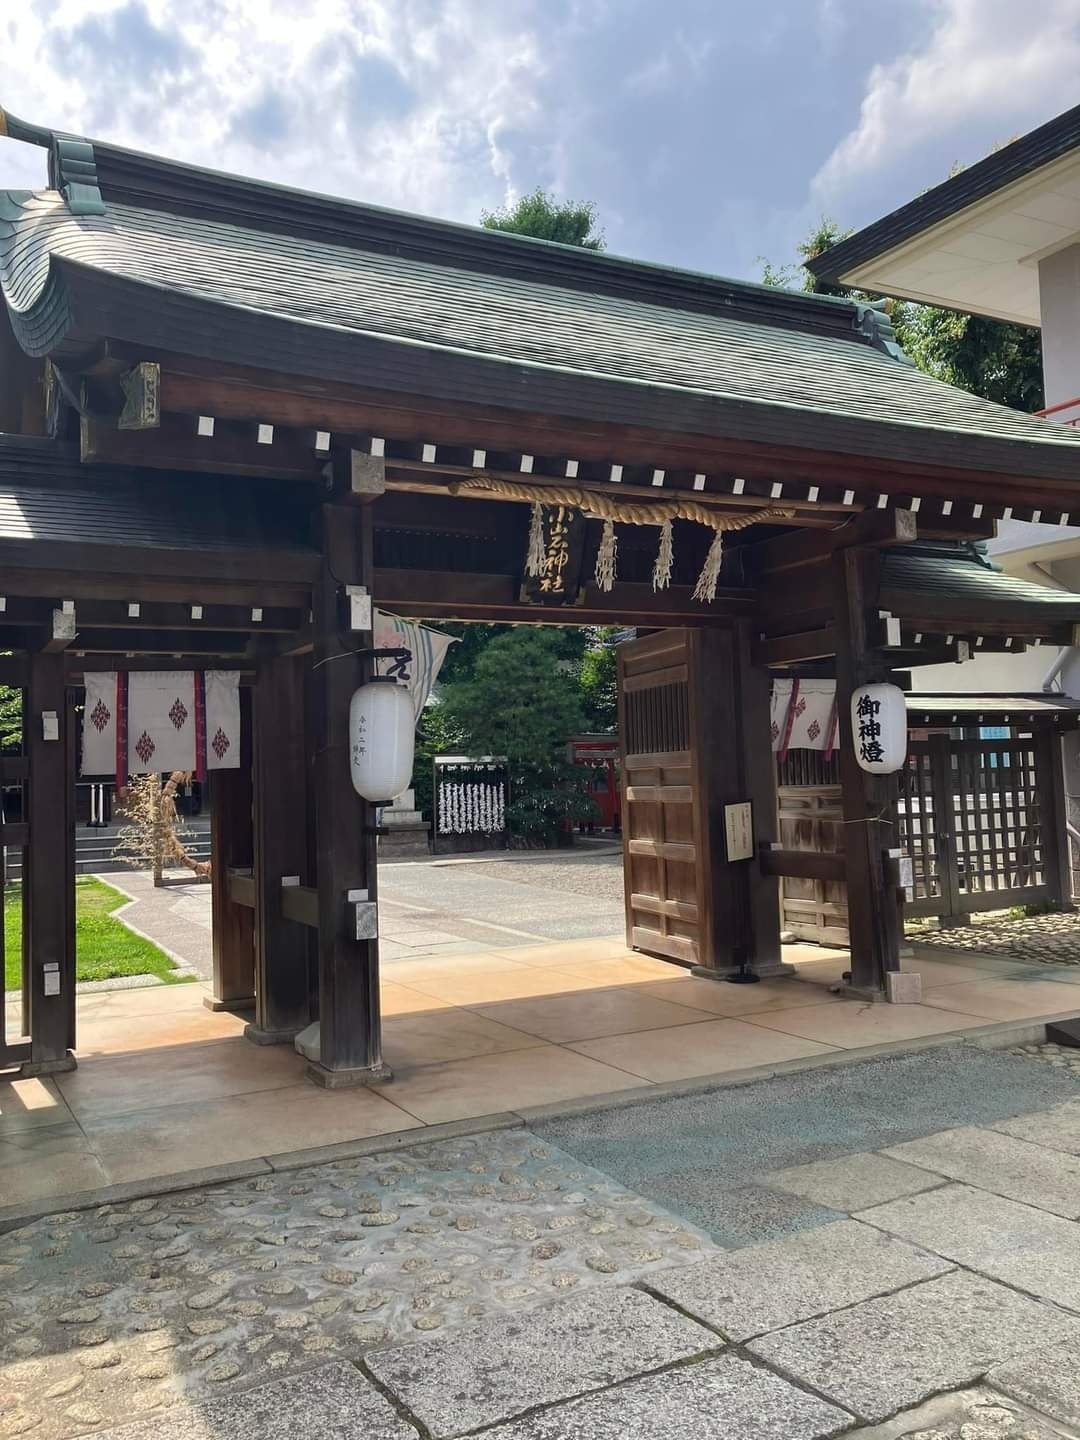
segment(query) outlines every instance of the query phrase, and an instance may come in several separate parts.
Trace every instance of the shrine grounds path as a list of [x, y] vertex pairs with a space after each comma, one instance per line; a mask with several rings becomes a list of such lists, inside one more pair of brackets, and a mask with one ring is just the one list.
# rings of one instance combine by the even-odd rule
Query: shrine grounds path
[[[523, 852], [462, 860], [434, 857], [430, 860], [382, 863], [379, 872], [382, 942], [379, 950], [385, 960], [463, 951], [476, 945], [588, 939], [620, 933], [624, 927], [621, 848], [607, 845], [556, 852]], [[177, 871], [170, 886], [155, 889], [148, 871], [124, 871], [104, 877], [133, 901], [119, 916], [130, 928], [159, 945], [181, 970], [208, 981], [212, 973], [210, 885], [184, 879]]]
[[295, 1160], [222, 1185], [141, 1194], [20, 1224], [0, 1236], [0, 1435], [50, 1440], [92, 1434], [108, 1440], [442, 1440], [468, 1433], [504, 1440], [816, 1440], [846, 1432], [870, 1440], [933, 1434], [936, 1440], [1055, 1440], [1080, 1426], [1080, 1077], [1061, 1052], [1035, 1043], [1005, 1051], [961, 1043], [610, 1107], [602, 1101], [465, 1136], [382, 1138], [317, 1165]]

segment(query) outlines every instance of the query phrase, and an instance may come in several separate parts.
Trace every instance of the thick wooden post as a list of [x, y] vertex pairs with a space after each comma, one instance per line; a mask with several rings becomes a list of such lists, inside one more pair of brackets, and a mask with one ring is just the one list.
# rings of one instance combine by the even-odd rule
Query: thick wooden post
[[740, 621], [735, 630], [735, 657], [740, 727], [739, 748], [742, 759], [744, 797], [752, 804], [754, 859], [743, 864], [747, 891], [748, 943], [751, 970], [764, 975], [790, 972], [790, 967], [783, 964], [781, 947], [780, 884], [777, 877], [763, 875], [757, 858], [761, 848], [778, 840], [779, 828], [776, 786], [776, 763], [771, 740], [771, 683], [768, 671], [751, 663], [752, 634], [750, 625]]
[[75, 1020], [75, 888], [73, 726], [68, 707], [63, 652], [32, 654], [24, 722], [29, 765], [29, 794], [28, 813], [30, 840], [24, 890], [24, 921], [28, 943], [30, 1060], [23, 1064], [23, 1074], [38, 1075], [74, 1068]]
[[231, 898], [230, 871], [251, 872], [253, 867], [253, 797], [251, 751], [252, 715], [250, 693], [241, 689], [241, 739], [240, 766], [235, 770], [214, 770], [211, 781], [212, 932], [213, 964], [213, 994], [203, 1002], [211, 1009], [250, 1009], [254, 1004], [254, 911]]
[[283, 885], [309, 886], [306, 827], [307, 787], [307, 753], [304, 717], [306, 660], [272, 654], [259, 657], [253, 701], [255, 956], [255, 1020], [244, 1033], [257, 1044], [290, 1041], [311, 1019], [308, 966], [313, 932], [282, 914]]
[[[695, 783], [701, 787], [707, 845], [702, 847], [709, 874], [705, 877], [707, 922], [702, 931], [708, 953], [696, 973], [720, 979], [744, 966], [760, 974], [781, 974], [779, 888], [776, 878], [762, 874], [757, 850], [776, 837], [776, 795], [770, 731], [769, 679], [767, 673], [751, 665], [751, 637], [745, 626], [694, 631], [693, 650], [696, 662], [691, 693], [697, 720], [693, 733]], [[753, 827], [753, 854], [747, 859], [730, 860], [727, 853], [725, 806], [750, 801]]]
[[371, 592], [373, 575], [373, 529], [371, 504], [381, 487], [369, 458], [345, 453], [332, 457], [334, 492], [352, 496], [351, 503], [324, 505], [322, 513], [322, 567], [313, 598], [314, 667], [313, 680], [315, 766], [314, 775], [317, 861], [320, 1059], [309, 1066], [310, 1077], [330, 1087], [379, 1083], [391, 1077], [382, 1059], [377, 939], [356, 939], [356, 901], [377, 901], [375, 809], [354, 792], [350, 779], [348, 713], [351, 696], [367, 677], [368, 667], [356, 652], [372, 645], [372, 633], [348, 629], [346, 585], [363, 585]]
[[1062, 742], [1062, 737], [1047, 726], [1039, 735], [1037, 755], [1037, 774], [1039, 778], [1039, 801], [1042, 808], [1041, 821], [1044, 872], [1051, 899], [1063, 910], [1072, 910], [1072, 872], [1067, 821], [1068, 817]]
[[845, 856], [851, 959], [851, 990], [873, 999], [883, 996], [886, 972], [899, 969], [899, 915], [894, 886], [886, 880], [886, 852], [898, 844], [897, 810], [898, 784], [896, 775], [873, 775], [862, 770], [857, 762], [851, 724], [851, 694], [858, 686], [889, 678], [889, 671], [883, 656], [867, 643], [867, 615], [876, 587], [875, 567], [881, 562], [877, 553], [852, 547], [841, 551], [832, 558], [836, 642], [836, 666], [840, 772], [846, 845]]

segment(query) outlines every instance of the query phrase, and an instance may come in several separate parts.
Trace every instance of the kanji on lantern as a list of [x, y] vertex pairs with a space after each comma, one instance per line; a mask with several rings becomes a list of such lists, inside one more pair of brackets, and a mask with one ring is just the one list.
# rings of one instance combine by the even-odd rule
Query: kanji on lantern
[[856, 756], [860, 767], [871, 773], [894, 773], [905, 764], [907, 752], [907, 723], [905, 699], [902, 691], [894, 684], [881, 683], [859, 687], [853, 692], [851, 702], [852, 733]]

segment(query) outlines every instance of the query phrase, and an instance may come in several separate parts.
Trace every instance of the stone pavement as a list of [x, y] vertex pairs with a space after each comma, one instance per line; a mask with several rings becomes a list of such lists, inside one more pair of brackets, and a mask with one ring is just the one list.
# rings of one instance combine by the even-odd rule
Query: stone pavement
[[1011, 919], [1005, 911], [971, 916], [971, 924], [938, 930], [913, 927], [909, 935], [914, 944], [939, 950], [992, 955], [1014, 959], [1023, 963], [1062, 966], [1080, 965], [1080, 912], [1051, 913]]
[[[622, 871], [620, 852], [582, 850], [577, 852], [531, 855], [496, 861], [435, 860], [383, 863], [379, 869], [381, 958], [385, 962], [406, 958], [475, 952], [480, 947], [498, 948], [535, 942], [586, 939], [609, 935], [623, 926]], [[133, 901], [116, 916], [141, 935], [159, 945], [181, 968], [207, 980], [212, 979], [211, 888], [206, 882], [184, 881], [182, 871], [171, 872], [169, 885], [155, 889], [149, 871], [126, 871], [99, 876]], [[572, 906], [566, 905], [566, 893], [577, 896]]]
[[[158, 945], [174, 962], [178, 968], [207, 981], [212, 975], [211, 918], [211, 888], [208, 882], [191, 880], [156, 888], [150, 871], [126, 870], [96, 877], [128, 897], [131, 903], [115, 912], [116, 918], [140, 935]], [[178, 881], [182, 872], [176, 872], [174, 879]]]
[[[824, 1089], [808, 1073], [478, 1135], [395, 1147], [390, 1151], [47, 1217], [0, 1237], [0, 1435], [49, 1440], [94, 1433], [108, 1440], [226, 1440], [235, 1435], [301, 1440], [437, 1440], [472, 1432], [503, 1440], [698, 1440], [816, 1440], [846, 1431], [870, 1440], [1052, 1440], [1080, 1428], [1080, 1081], [1039, 1058], [961, 1046], [832, 1068]], [[713, 1173], [716, 1221], [707, 1235], [680, 1201], [658, 1202], [662, 1137], [669, 1137], [669, 1183], [692, 1157]], [[724, 1210], [747, 1187], [761, 1197], [757, 1224], [728, 1234]], [[801, 1206], [795, 1222], [776, 1227], [769, 1196]]]

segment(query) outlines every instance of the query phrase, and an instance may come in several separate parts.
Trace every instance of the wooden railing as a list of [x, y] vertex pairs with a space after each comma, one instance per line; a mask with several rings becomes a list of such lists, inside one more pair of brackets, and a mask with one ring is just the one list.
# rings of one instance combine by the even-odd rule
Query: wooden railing
[[[1052, 419], [1057, 423], [1073, 427], [1080, 426], [1080, 396], [1071, 399], [1042, 409], [1034, 412], [1042, 418]], [[1066, 415], [1067, 410], [1075, 413]]]

